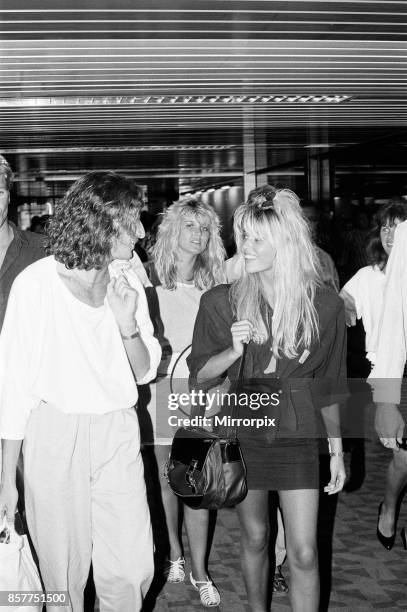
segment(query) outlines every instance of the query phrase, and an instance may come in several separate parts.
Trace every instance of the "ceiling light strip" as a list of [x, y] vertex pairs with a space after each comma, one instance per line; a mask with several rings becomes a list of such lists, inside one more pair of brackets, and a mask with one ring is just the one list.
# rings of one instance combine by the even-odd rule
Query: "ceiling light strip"
[[[24, 29], [20, 30], [9, 29], [0, 31], [0, 35], [14, 34], [12, 35], [21, 34], [19, 35], [35, 34], [43, 37], [46, 35], [53, 34], [57, 35], [68, 34], [82, 35], [87, 34], [113, 34], [117, 36], [121, 34], [129, 34], [134, 35], [138, 33], [156, 35], [173, 34], [185, 36], [185, 34], [191, 34], [195, 36], [198, 34], [217, 34], [231, 34], [231, 29], [215, 29], [201, 30], [193, 29], [189, 30], [185, 29], [150, 29], [143, 28], [143, 30], [131, 29], [127, 30], [119, 29], [99, 29], [86, 30], [77, 28], [70, 30], [66, 29], [48, 30], [43, 29], [33, 30]], [[285, 29], [271, 30], [250, 29], [246, 30], [241, 29], [232, 31], [234, 36], [241, 34], [248, 35], [246, 34], [285, 35], [290, 34], [298, 36], [300, 34], [312, 36], [315, 35], [327, 34], [327, 29], [302, 30], [299, 28], [296, 30], [289, 30]], [[352, 42], [356, 42], [353, 37], [356, 35], [375, 37], [375, 42], [388, 42], [376, 37], [379, 35], [406, 37], [406, 30], [396, 31], [387, 31], [384, 33], [382, 29], [375, 31], [362, 31], [348, 29], [343, 31], [343, 37], [352, 37]], [[320, 25], [333, 25], [328, 22]], [[392, 24], [399, 26], [405, 24]], [[360, 42], [367, 42], [366, 39]], [[373, 25], [368, 22], [367, 25]], [[343, 25], [351, 25], [344, 23]], [[380, 23], [376, 25], [384, 25]]]
[[96, 61], [106, 64], [114, 64], [118, 63], [129, 64], [139, 63], [160, 64], [188, 63], [192, 64], [205, 62], [210, 63], [222, 62], [257, 63], [291, 62], [295, 59], [296, 63], [318, 62], [322, 63], [329, 61], [336, 63], [386, 63], [405, 59], [406, 48], [396, 53], [392, 52], [372, 53], [333, 53], [329, 50], [325, 53], [318, 53], [314, 52], [300, 54], [287, 52], [277, 54], [273, 49], [273, 58], [270, 57], [270, 50], [263, 54], [246, 52], [226, 54], [224, 50], [211, 54], [153, 54], [96, 54], [70, 53], [54, 55], [50, 58], [50, 53], [36, 54], [27, 49], [27, 53], [22, 55], [6, 54], [2, 52], [2, 65], [26, 64], [31, 65], [40, 62], [44, 65], [49, 64], [57, 66], [68, 63], [75, 65], [86, 63], [96, 63]]
[[65, 106], [89, 106], [152, 105], [166, 104], [170, 105], [191, 104], [257, 104], [280, 103], [339, 103], [350, 100], [350, 96], [342, 94], [269, 94], [221, 94], [199, 95], [162, 95], [140, 96], [79, 96], [53, 97], [0, 99], [0, 108], [15, 107], [31, 107], [35, 108], [42, 107]]
[[[264, 66], [260, 68], [267, 74], [279, 73], [276, 71], [282, 71], [286, 72], [291, 71], [306, 71], [320, 73], [322, 72], [341, 71], [345, 73], [349, 71], [356, 71], [367, 72], [362, 67], [336, 67], [332, 66], [326, 67], [315, 67], [312, 63], [304, 66], [275, 66], [270, 63], [270, 69], [265, 71]], [[58, 67], [58, 72], [69, 72], [74, 69], [82, 73], [109, 72], [108, 68], [104, 67], [90, 67], [82, 68], [72, 65], [66, 68]], [[259, 72], [254, 65], [249, 67], [233, 66], [227, 66], [225, 70], [223, 66], [213, 67], [209, 69], [219, 72], [230, 72], [235, 71], [242, 72], [249, 71], [249, 73]], [[48, 68], [23, 68], [20, 73], [20, 79], [24, 79], [24, 74], [37, 73], [41, 76], [45, 72], [53, 72]], [[145, 72], [151, 73], [154, 72], [167, 74], [165, 67], [152, 68], [139, 66], [133, 73], [140, 73], [141, 75]], [[370, 71], [374, 73], [378, 71], [393, 72], [401, 71], [405, 73], [405, 66], [399, 67], [391, 67], [385, 66], [381, 68], [369, 68]], [[191, 67], [179, 66], [176, 70], [175, 74], [185, 71], [192, 72]], [[193, 66], [193, 72], [208, 71], [208, 66], [201, 67]], [[4, 69], [0, 67], [1, 72], [6, 73], [16, 73], [16, 68]], [[116, 67], [110, 69], [116, 73], [128, 70], [128, 67], [121, 68]]]
[[[335, 4], [369, 5], [388, 5], [389, 0], [333, 0]], [[225, 4], [229, 3], [234, 5], [241, 2], [247, 5], [253, 2], [257, 4], [261, 4], [261, 2], [269, 3], [269, 0], [222, 0]], [[315, 4], [322, 3], [326, 6], [327, 0], [302, 0], [302, 4]], [[44, 9], [18, 9], [18, 12], [44, 12]], [[73, 9], [47, 9], [48, 11], [57, 12], [69, 12]], [[93, 12], [100, 12], [100, 9], [78, 9], [77, 12], [84, 11], [92, 13]], [[392, 0], [392, 4], [396, 5], [400, 4], [405, 6], [405, 0]], [[128, 9], [118, 9], [107, 9], [103, 12], [111, 12], [109, 11], [119, 12], [124, 11], [128, 12]], [[298, 4], [298, 0], [286, 0], [283, 4], [295, 3], [293, 4]], [[1, 12], [17, 12], [16, 9], [6, 9]], [[162, 13], [162, 9], [153, 9], [156, 10], [160, 10]], [[216, 2], [216, 0], [212, 0], [212, 2]], [[211, 1], [209, 0], [209, 5]]]
[[[78, 9], [74, 8], [68, 9], [49, 8], [45, 9], [1, 9], [1, 13], [20, 14], [28, 13], [31, 14], [37, 13], [46, 14], [63, 14], [61, 13], [90, 14], [94, 13], [98, 15], [105, 13], [121, 14], [122, 13], [128, 14], [133, 13], [139, 14], [156, 13], [162, 14], [164, 12], [163, 8], [130, 8], [122, 9], [118, 8]], [[241, 9], [237, 8], [229, 9], [222, 8], [222, 9], [211, 8], [205, 9], [196, 9], [188, 8], [184, 9], [170, 8], [165, 12], [172, 13], [177, 13], [198, 14], [196, 13], [225, 14], [270, 14], [277, 13], [301, 15], [304, 14], [325, 14], [330, 15], [338, 13], [338, 10], [299, 10], [298, 8], [295, 10], [280, 10], [274, 7], [272, 10], [268, 9]], [[405, 11], [399, 13], [382, 11], [352, 11], [346, 10], [343, 14], [350, 15], [406, 15]], [[370, 6], [376, 2], [368, 2]], [[354, 0], [353, 5], [358, 4]], [[326, 5], [326, 0], [324, 0], [324, 4]], [[339, 2], [341, 5], [345, 2]], [[396, 2], [391, 3], [396, 5]]]
[[101, 152], [112, 153], [116, 152], [120, 153], [125, 152], [150, 152], [207, 151], [234, 150], [241, 149], [241, 145], [159, 145], [137, 146], [130, 146], [126, 145], [120, 146], [83, 146], [61, 147], [44, 147], [4, 148], [0, 149], [0, 154], [9, 154], [30, 153], [41, 154], [56, 153]]
[[[405, 64], [405, 57], [401, 56], [394, 56], [392, 60], [378, 56], [379, 60], [367, 60], [363, 57], [357, 60], [342, 60], [332, 59], [333, 55], [327, 59], [319, 59], [319, 56], [311, 56], [309, 59], [293, 61], [293, 58], [288, 56], [282, 59], [269, 58], [266, 60], [261, 60], [251, 56], [249, 59], [239, 59], [236, 57], [219, 57], [215, 59], [186, 60], [167, 58], [165, 61], [152, 59], [148, 60], [139, 60], [137, 57], [130, 60], [124, 60], [114, 58], [109, 61], [101, 61], [96, 55], [91, 62], [90, 59], [74, 61], [71, 57], [64, 61], [45, 61], [40, 58], [36, 58], [36, 61], [28, 61], [22, 62], [17, 59], [15, 61], [1, 62], [1, 66], [18, 66], [19, 70], [25, 70], [24, 66], [37, 66], [40, 60], [42, 66], [50, 66], [56, 69], [66, 65], [76, 68], [82, 65], [90, 66], [103, 64], [108, 68], [116, 69], [116, 65], [125, 65], [125, 69], [130, 65], [142, 66], [147, 65], [153, 70], [155, 64], [174, 67], [174, 65], [180, 64], [182, 68], [185, 64], [195, 66], [199, 69], [199, 64], [206, 66], [221, 65], [221, 68], [225, 67], [230, 68], [229, 64], [245, 64], [256, 65], [260, 64], [264, 67], [269, 65], [273, 67], [277, 64], [281, 64], [310, 65], [310, 63], [323, 65], [328, 64], [339, 64], [344, 66], [347, 70], [349, 65], [387, 65], [395, 63], [401, 63]], [[104, 69], [103, 65], [100, 69]]]
[[[212, 19], [199, 19], [199, 23], [207, 23], [212, 25], [219, 24], [230, 24], [234, 26], [237, 24], [277, 24], [281, 25], [294, 24], [299, 26], [306, 25], [343, 25], [347, 26], [358, 25], [392, 26], [397, 25], [407, 25], [399, 21], [372, 21], [368, 19], [359, 21], [355, 20], [344, 19], [328, 20], [329, 15], [338, 15], [338, 11], [326, 12], [327, 19], [323, 18], [315, 20], [291, 19], [236, 19], [232, 17], [239, 12], [232, 11], [231, 14], [232, 19], [219, 19], [215, 17]], [[44, 24], [68, 24], [75, 23], [76, 25], [85, 24], [114, 24], [118, 23], [135, 24], [148, 24], [153, 23], [157, 25], [164, 24], [193, 24], [197, 21], [195, 16], [189, 19], [167, 18], [169, 19], [159, 18], [161, 19], [152, 18], [142, 19], [138, 18], [132, 19], [114, 19], [110, 18], [90, 19], [78, 19], [76, 15], [71, 19], [7, 19], [3, 23], [8, 25], [19, 24], [36, 24], [40, 26]], [[372, 15], [379, 17], [384, 13], [372, 13]], [[406, 17], [406, 12], [394, 14]], [[216, 15], [217, 11], [209, 11], [207, 12]], [[368, 13], [354, 13], [360, 15], [368, 15]], [[353, 14], [351, 13], [343, 13], [344, 16]], [[279, 14], [283, 14], [287, 11], [279, 11]], [[182, 11], [188, 13], [194, 11]], [[277, 11], [269, 11], [272, 14]], [[315, 14], [323, 14], [321, 11]], [[222, 14], [226, 11], [219, 11]], [[255, 14], [256, 10], [250, 13]], [[392, 15], [391, 12], [386, 15]], [[145, 13], [150, 11], [144, 10]]]
[[[20, 41], [2, 40], [2, 48], [10, 52], [23, 51], [42, 51], [48, 53], [56, 51], [65, 51], [74, 52], [94, 50], [114, 52], [128, 50], [135, 54], [145, 50], [150, 54], [161, 56], [157, 51], [171, 52], [175, 51], [202, 52], [202, 42], [212, 42], [204, 39], [184, 40], [177, 41], [177, 45], [170, 45], [170, 40], [155, 40], [153, 44], [150, 39], [144, 39], [136, 38], [130, 46], [121, 46], [121, 41], [114, 39], [105, 39], [99, 40], [95, 43], [89, 39], [88, 46], [79, 46], [84, 43], [81, 39], [77, 41], [75, 47], [64, 47], [64, 40], [54, 39], [49, 41], [50, 46], [41, 46], [42, 40], [29, 40], [29, 46], [15, 47]], [[318, 41], [301, 41], [297, 39], [271, 40], [263, 40], [263, 45], [259, 45], [259, 40], [253, 41], [249, 39], [243, 41], [247, 52], [258, 51], [288, 52], [295, 51], [326, 51], [326, 43]], [[348, 41], [329, 39], [329, 50], [333, 53], [347, 51], [359, 52], [370, 51], [404, 51], [407, 43], [402, 41], [375, 41], [375, 46], [365, 46], [371, 45], [371, 41], [365, 40], [356, 40]], [[218, 40], [216, 46], [205, 45], [205, 51], [233, 52], [242, 50], [242, 44], [234, 46], [234, 41], [226, 41]], [[386, 46], [382, 49], [381, 45]]]

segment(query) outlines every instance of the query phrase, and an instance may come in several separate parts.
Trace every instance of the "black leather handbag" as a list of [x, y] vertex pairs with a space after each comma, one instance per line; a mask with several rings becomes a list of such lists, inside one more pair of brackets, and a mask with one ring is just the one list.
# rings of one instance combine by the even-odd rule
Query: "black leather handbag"
[[[172, 444], [170, 455], [166, 465], [165, 472], [170, 488], [187, 505], [196, 509], [216, 509], [233, 506], [242, 501], [247, 494], [246, 469], [241, 449], [236, 433], [236, 427], [232, 427], [223, 437], [202, 428], [182, 427], [176, 431]], [[238, 382], [242, 379], [246, 349], [245, 345], [239, 369]], [[230, 416], [234, 418], [234, 407]]]

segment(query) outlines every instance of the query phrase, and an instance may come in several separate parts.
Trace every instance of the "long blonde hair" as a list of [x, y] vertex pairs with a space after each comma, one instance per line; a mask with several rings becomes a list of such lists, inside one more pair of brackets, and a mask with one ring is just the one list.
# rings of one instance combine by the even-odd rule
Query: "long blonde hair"
[[156, 270], [161, 283], [166, 289], [175, 290], [177, 285], [177, 252], [179, 236], [183, 219], [192, 217], [208, 225], [209, 231], [208, 243], [204, 251], [197, 256], [194, 266], [194, 284], [198, 289], [206, 290], [224, 281], [223, 264], [225, 257], [225, 252], [220, 235], [220, 224], [218, 216], [210, 206], [193, 198], [189, 198], [174, 203], [164, 211], [161, 223], [158, 229], [157, 240], [152, 250], [152, 254]]
[[242, 251], [245, 231], [271, 242], [275, 248], [275, 254], [272, 264], [274, 295], [273, 312], [267, 301], [263, 288], [259, 273], [244, 273], [241, 278], [233, 283], [230, 291], [232, 308], [237, 320], [248, 319], [254, 324], [255, 338], [260, 343], [264, 343], [271, 333], [273, 355], [278, 358], [282, 354], [289, 358], [297, 357], [300, 349], [308, 348], [313, 340], [318, 337], [318, 319], [314, 301], [316, 289], [322, 284], [320, 277], [320, 266], [315, 246], [312, 241], [309, 226], [301, 210], [299, 200], [295, 193], [288, 189], [265, 192], [260, 189], [251, 193], [248, 203], [238, 206], [234, 216], [234, 231], [238, 252]]

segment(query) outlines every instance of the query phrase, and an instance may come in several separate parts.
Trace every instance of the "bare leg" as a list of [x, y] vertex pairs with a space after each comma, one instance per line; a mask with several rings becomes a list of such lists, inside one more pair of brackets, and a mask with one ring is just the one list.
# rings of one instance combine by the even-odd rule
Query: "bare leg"
[[179, 508], [178, 499], [171, 490], [166, 479], [163, 474], [165, 462], [167, 461], [170, 447], [163, 445], [155, 445], [154, 450], [158, 467], [162, 499], [165, 515], [169, 541], [170, 549], [170, 560], [176, 560], [182, 556], [182, 548], [179, 536]]
[[188, 539], [191, 555], [191, 567], [193, 578], [198, 581], [204, 581], [208, 578], [205, 566], [207, 547], [208, 532], [209, 514], [209, 510], [193, 510], [184, 504], [184, 521]]
[[267, 587], [269, 576], [268, 544], [269, 538], [268, 497], [268, 491], [250, 490], [245, 499], [236, 507], [241, 527], [241, 563], [248, 599], [252, 612], [266, 612], [267, 598]]
[[318, 505], [318, 491], [314, 489], [301, 489], [303, 490], [279, 491], [281, 507], [283, 513], [286, 537], [287, 558], [290, 566], [291, 580], [290, 596], [293, 612], [317, 612], [319, 604], [319, 581], [316, 536]]
[[407, 483], [407, 451], [401, 450], [397, 452], [393, 450], [393, 457], [388, 467], [386, 476], [385, 491], [379, 524], [379, 529], [384, 536], [388, 537], [392, 536], [396, 528], [395, 521], [396, 509], [399, 496], [401, 491]]

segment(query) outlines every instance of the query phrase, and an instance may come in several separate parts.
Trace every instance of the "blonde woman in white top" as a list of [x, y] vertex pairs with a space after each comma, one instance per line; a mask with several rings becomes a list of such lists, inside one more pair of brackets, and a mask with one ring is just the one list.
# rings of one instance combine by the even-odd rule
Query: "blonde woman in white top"
[[[362, 319], [366, 335], [366, 356], [373, 368], [379, 359], [379, 368], [381, 368], [384, 360], [389, 364], [394, 363], [394, 358], [389, 353], [386, 357], [380, 349], [379, 341], [384, 300], [385, 300], [386, 282], [389, 276], [387, 266], [389, 257], [392, 251], [397, 226], [407, 218], [407, 205], [401, 202], [395, 202], [383, 207], [376, 216], [376, 226], [373, 231], [375, 235], [369, 244], [367, 250], [373, 265], [361, 268], [345, 285], [340, 294], [345, 303], [346, 318], [348, 326], [356, 325], [356, 318]], [[399, 495], [401, 490], [407, 482], [407, 451], [399, 450], [394, 443], [393, 456], [388, 468], [383, 502], [379, 504], [376, 536], [380, 542], [388, 551], [393, 547], [395, 539], [396, 515], [396, 508]], [[384, 379], [388, 373], [381, 374], [374, 368], [372, 372], [372, 376], [379, 376]], [[393, 352], [393, 342], [401, 333], [398, 328], [394, 337], [390, 339]], [[379, 434], [383, 444], [390, 447], [387, 443], [387, 439]], [[380, 421], [381, 409], [378, 405], [377, 412], [377, 420]], [[401, 377], [403, 373], [404, 364], [397, 376]], [[376, 396], [375, 400], [378, 404], [381, 400]]]
[[70, 604], [65, 608], [77, 612], [83, 609], [83, 593], [91, 563], [101, 612], [138, 612], [153, 576], [153, 542], [140, 453], [139, 430], [135, 406], [138, 398], [137, 383], [147, 382], [155, 377], [161, 353], [149, 316], [142, 284], [125, 263], [131, 258], [134, 242], [145, 234], [139, 218], [142, 203], [139, 188], [130, 180], [111, 172], [94, 172], [86, 175], [73, 184], [57, 208], [49, 229], [50, 256], [31, 265], [18, 276], [12, 288], [0, 341], [0, 436], [3, 440], [3, 459], [0, 498], [0, 516], [13, 520], [17, 499], [15, 480], [17, 460], [23, 440], [26, 515], [30, 534], [39, 559], [40, 569], [46, 591], [69, 591]]
[[[179, 536], [179, 502], [170, 489], [163, 472], [165, 463], [168, 458], [172, 438], [163, 426], [168, 417], [168, 407], [161, 401], [166, 393], [161, 390], [168, 389], [168, 377], [182, 352], [191, 343], [195, 319], [202, 293], [223, 280], [223, 264], [225, 253], [219, 232], [220, 228], [218, 217], [211, 207], [192, 198], [187, 198], [170, 206], [165, 212], [158, 230], [157, 240], [152, 252], [155, 269], [162, 285], [156, 287], [158, 311], [151, 315], [156, 325], [163, 349], [163, 358], [158, 370], [161, 376], [156, 385], [151, 385], [152, 399], [149, 407], [155, 434], [154, 449], [160, 475], [161, 491], [170, 547], [168, 565], [166, 569], [168, 582], [182, 582], [185, 578], [184, 566], [185, 561]], [[207, 607], [218, 606], [220, 599], [219, 593], [208, 576], [205, 564], [207, 545], [209, 512], [205, 510], [194, 510], [183, 504], [184, 521], [191, 554], [191, 566], [190, 581], [200, 594], [201, 603]], [[175, 384], [181, 384], [187, 392], [189, 372], [184, 358], [177, 367]]]

